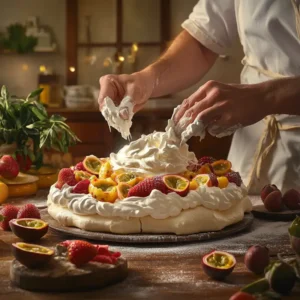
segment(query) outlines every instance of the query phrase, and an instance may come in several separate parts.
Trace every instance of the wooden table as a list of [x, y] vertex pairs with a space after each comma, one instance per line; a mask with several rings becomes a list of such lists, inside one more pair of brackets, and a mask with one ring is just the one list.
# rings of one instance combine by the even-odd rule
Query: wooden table
[[[258, 278], [246, 270], [243, 260], [244, 253], [251, 245], [256, 244], [266, 245], [270, 250], [271, 256], [275, 259], [278, 252], [289, 258], [293, 253], [290, 247], [287, 229], [289, 222], [269, 222], [256, 219], [248, 231], [227, 239], [202, 243], [194, 243], [175, 245], [126, 245], [110, 243], [112, 250], [120, 250], [129, 262], [130, 273], [127, 279], [119, 284], [102, 289], [88, 292], [56, 294], [34, 293], [22, 290], [11, 285], [9, 277], [9, 268], [12, 257], [10, 250], [10, 244], [19, 240], [10, 232], [0, 231], [0, 299], [75, 299], [212, 299], [216, 300], [227, 299], [242, 287]], [[200, 263], [202, 255], [213, 249], [228, 251], [236, 256], [238, 262], [232, 274], [223, 282], [215, 281], [209, 278], [203, 273]], [[50, 231], [39, 243], [51, 247], [57, 243], [68, 238]], [[300, 299], [300, 284], [290, 296], [282, 299]]]

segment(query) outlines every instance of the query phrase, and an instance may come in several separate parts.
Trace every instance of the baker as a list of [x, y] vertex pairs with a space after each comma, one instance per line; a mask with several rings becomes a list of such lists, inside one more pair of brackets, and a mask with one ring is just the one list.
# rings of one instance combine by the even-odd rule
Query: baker
[[150, 97], [157, 97], [182, 90], [198, 82], [214, 64], [219, 54], [224, 54], [226, 48], [230, 47], [237, 37], [241, 40], [245, 56], [242, 62], [244, 66], [241, 76], [241, 84], [229, 84], [213, 81], [208, 81], [182, 103], [175, 116], [175, 124], [187, 116], [190, 121], [199, 120], [209, 127], [215, 128], [216, 135], [234, 127], [239, 128], [234, 134], [228, 158], [232, 163], [235, 170], [239, 171], [250, 193], [257, 193], [267, 183], [274, 183], [284, 191], [293, 187], [300, 187], [300, 0], [294, 0], [254, 0], [250, 1], [234, 0], [199, 0], [188, 19], [182, 24], [183, 30], [175, 39], [165, 54], [154, 63], [139, 72], [128, 75], [107, 75], [100, 78], [101, 91], [99, 97], [100, 110], [103, 110], [104, 100], [108, 96], [117, 104], [128, 95], [133, 103], [133, 112], [140, 110]]

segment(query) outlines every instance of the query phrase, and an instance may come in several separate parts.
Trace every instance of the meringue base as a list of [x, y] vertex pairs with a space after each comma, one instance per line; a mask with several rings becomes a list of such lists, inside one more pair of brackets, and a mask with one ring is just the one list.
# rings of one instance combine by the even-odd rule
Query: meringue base
[[75, 214], [68, 209], [48, 202], [48, 213], [61, 224], [68, 227], [74, 226], [84, 230], [98, 232], [104, 232], [120, 234], [145, 233], [173, 233], [177, 235], [183, 235], [204, 232], [221, 230], [225, 227], [238, 222], [242, 220], [245, 212], [251, 211], [252, 207], [251, 201], [248, 197], [244, 197], [243, 199], [229, 209], [224, 211], [218, 211], [199, 206], [195, 208], [184, 210], [177, 216], [164, 219], [155, 219], [149, 216], [138, 218], [132, 218], [126, 219], [119, 217], [105, 217], [98, 215], [91, 215], [85, 216]]

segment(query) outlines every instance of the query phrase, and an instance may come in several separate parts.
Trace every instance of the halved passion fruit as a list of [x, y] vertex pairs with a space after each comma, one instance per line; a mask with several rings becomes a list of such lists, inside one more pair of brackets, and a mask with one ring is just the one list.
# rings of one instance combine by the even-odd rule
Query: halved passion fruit
[[117, 198], [118, 198], [117, 187], [116, 183], [110, 178], [104, 179], [97, 179], [93, 178], [89, 187], [89, 192], [93, 197], [99, 201], [108, 202], [114, 203]]
[[199, 174], [209, 174], [214, 173], [214, 169], [213, 169], [212, 165], [207, 163], [208, 164], [205, 164], [201, 166], [200, 167], [197, 171], [196, 173]]
[[92, 174], [88, 172], [79, 170], [75, 170], [74, 172], [75, 178], [77, 182], [88, 179], [92, 176]]
[[123, 182], [120, 182], [117, 187], [118, 198], [122, 200], [123, 199], [128, 197], [129, 188], [133, 187], [128, 184]]
[[170, 192], [175, 192], [182, 197], [186, 196], [187, 195], [189, 191], [189, 187], [190, 183], [189, 180], [181, 176], [175, 175], [166, 175], [162, 177], [162, 179], [165, 185], [166, 185]]
[[143, 178], [139, 177], [136, 175], [132, 173], [123, 173], [116, 176], [116, 182], [118, 183], [122, 183], [120, 182], [126, 183], [132, 187], [133, 186], [140, 182]]
[[14, 219], [10, 220], [9, 224], [11, 229], [14, 234], [25, 241], [31, 242], [34, 241], [38, 240], [44, 236], [47, 232], [48, 230], [48, 223], [47, 223], [40, 219], [28, 218], [22, 218], [20, 219]]
[[84, 160], [83, 161], [83, 165], [86, 170], [90, 173], [93, 174], [98, 175], [101, 167], [102, 163], [100, 159], [93, 155], [89, 155], [91, 156], [86, 156]]
[[202, 266], [205, 273], [210, 277], [217, 280], [222, 280], [232, 272], [236, 264], [236, 260], [234, 256], [226, 252], [221, 251], [217, 251], [215, 250], [203, 256], [202, 261]]
[[231, 171], [231, 169], [232, 165], [230, 161], [226, 160], [220, 160], [213, 162], [211, 165], [213, 169], [215, 174], [218, 176], [222, 176], [226, 174]]
[[104, 178], [102, 179], [108, 178], [112, 175], [113, 171], [111, 165], [109, 161], [107, 161], [103, 163], [102, 164], [99, 171], [99, 178]]
[[15, 258], [24, 265], [28, 267], [29, 268], [37, 268], [42, 266], [48, 263], [51, 259], [54, 254], [54, 251], [48, 248], [39, 245], [23, 243], [24, 242], [20, 242], [16, 243], [12, 243], [12, 251]]

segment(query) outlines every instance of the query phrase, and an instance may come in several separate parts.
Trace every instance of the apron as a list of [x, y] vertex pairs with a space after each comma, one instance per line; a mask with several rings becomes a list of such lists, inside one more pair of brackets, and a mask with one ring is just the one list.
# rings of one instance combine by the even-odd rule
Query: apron
[[[300, 116], [288, 115], [270, 115], [253, 125], [239, 129], [234, 135], [228, 158], [232, 163], [234, 169], [239, 171], [250, 194], [258, 194], [264, 185], [270, 183], [276, 184], [278, 188], [284, 192], [291, 188], [300, 188]], [[256, 61], [255, 55], [251, 49], [255, 44], [251, 45], [247, 39], [251, 30], [250, 20], [247, 24], [247, 17], [252, 18], [251, 14], [247, 13], [247, 2], [243, 1], [237, 1], [236, 7], [236, 13], [238, 28], [240, 39], [244, 49], [245, 56], [242, 62], [244, 66], [241, 76], [241, 83], [248, 84], [252, 84], [274, 79], [300, 75], [300, 69], [294, 68], [290, 75], [271, 70]], [[290, 24], [290, 30], [294, 29], [296, 36], [295, 43], [299, 42], [298, 49], [298, 54], [300, 51], [300, 18], [299, 3], [295, 0], [289, 0], [292, 2], [286, 3], [273, 3], [266, 1], [261, 5], [269, 5], [264, 10], [270, 14], [270, 24], [273, 22], [271, 13], [273, 8], [280, 16], [280, 5], [291, 6], [284, 9], [294, 10], [294, 24]], [[274, 64], [280, 70], [280, 54], [279, 56], [278, 65]], [[252, 8], [255, 15], [261, 12]], [[286, 59], [289, 64], [289, 57], [281, 56]], [[276, 21], [276, 13], [273, 12], [274, 16]], [[282, 20], [277, 18], [278, 23]]]

